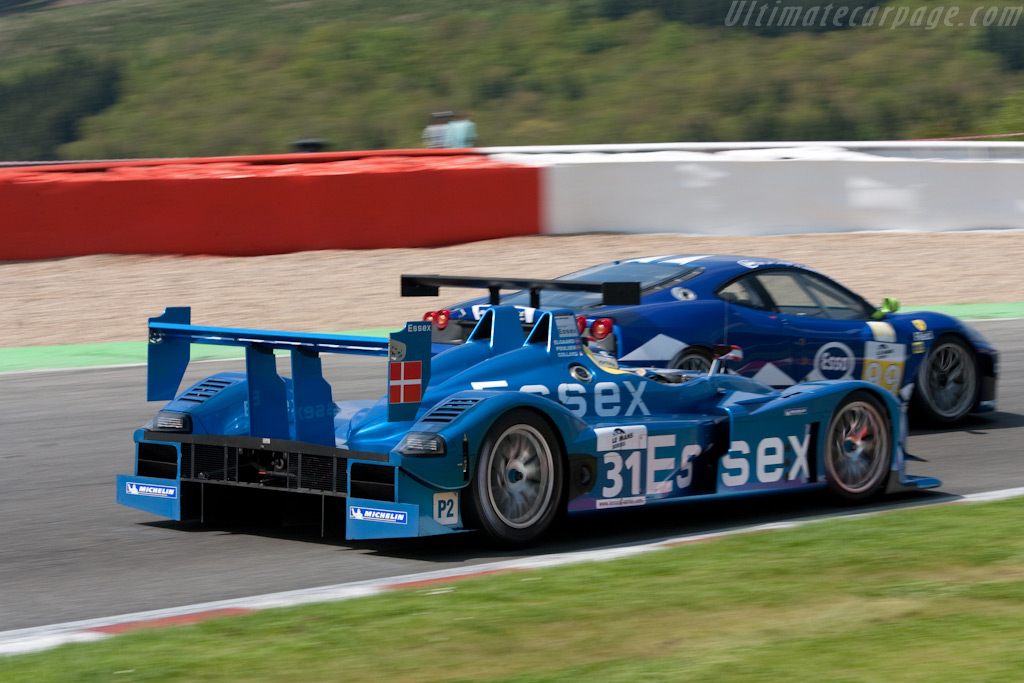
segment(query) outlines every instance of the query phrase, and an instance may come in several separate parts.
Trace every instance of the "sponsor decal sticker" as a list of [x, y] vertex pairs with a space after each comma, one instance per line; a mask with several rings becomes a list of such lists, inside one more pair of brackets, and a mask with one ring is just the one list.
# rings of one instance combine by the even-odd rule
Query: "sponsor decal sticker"
[[632, 449], [645, 449], [647, 445], [647, 426], [633, 426], [598, 428], [594, 430], [597, 437], [597, 449], [602, 451]]
[[408, 525], [408, 513], [404, 511], [385, 510], [359, 506], [351, 506], [349, 510], [349, 518], [362, 521], [372, 521]]
[[847, 379], [851, 377], [856, 363], [856, 357], [850, 347], [841, 342], [831, 342], [821, 346], [814, 357], [812, 379], [823, 379], [832, 380]]
[[596, 500], [596, 509], [624, 507], [639, 506], [645, 505], [647, 499], [643, 496], [637, 496], [635, 497], [629, 497], [610, 499]]
[[789, 416], [800, 416], [805, 415], [809, 412], [807, 407], [799, 407], [797, 408], [788, 408], [784, 410], [784, 415], [788, 417]]
[[389, 339], [389, 361], [403, 361], [407, 352], [407, 345], [400, 341], [393, 339]]
[[875, 342], [865, 342], [865, 356], [862, 374], [862, 379], [885, 389], [894, 394], [900, 390], [906, 357], [906, 345]]
[[925, 352], [925, 343], [922, 341], [916, 341], [912, 343], [912, 354], [920, 354]]
[[177, 486], [147, 484], [130, 481], [126, 483], [126, 493], [130, 495], [136, 495], [149, 496], [163, 498], [176, 499], [178, 494]]
[[934, 331], [929, 330], [927, 331], [915, 331], [913, 334], [913, 340], [916, 342], [920, 342], [929, 341], [934, 339]]
[[895, 330], [891, 323], [880, 321], [868, 321], [867, 324], [871, 330], [874, 340], [880, 342], [884, 342], [895, 343], [897, 339]]
[[918, 331], [923, 331], [927, 330], [927, 324], [924, 320], [916, 319], [912, 321], [912, 323]]

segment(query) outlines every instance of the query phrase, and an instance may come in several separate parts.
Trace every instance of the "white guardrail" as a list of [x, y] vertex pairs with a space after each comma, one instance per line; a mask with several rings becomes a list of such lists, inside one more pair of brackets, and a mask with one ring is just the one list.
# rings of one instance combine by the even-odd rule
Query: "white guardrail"
[[614, 232], [758, 235], [876, 230], [935, 231], [1024, 228], [1024, 142], [923, 141], [917, 142], [667, 143], [663, 144], [512, 147], [492, 147], [481, 150], [502, 160], [542, 167], [542, 227], [547, 234]]

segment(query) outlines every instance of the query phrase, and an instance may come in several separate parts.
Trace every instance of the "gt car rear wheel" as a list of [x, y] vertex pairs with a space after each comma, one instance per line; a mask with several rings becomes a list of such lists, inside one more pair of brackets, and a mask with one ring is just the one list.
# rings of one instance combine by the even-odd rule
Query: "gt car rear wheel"
[[866, 391], [858, 391], [850, 394], [837, 408], [829, 425], [825, 445], [825, 463], [828, 491], [845, 501], [855, 502], [867, 499], [878, 493], [885, 482], [892, 456], [892, 431], [888, 413], [878, 398]]
[[472, 513], [478, 526], [493, 539], [503, 545], [524, 545], [536, 539], [548, 529], [556, 517], [562, 501], [563, 478], [563, 460], [559, 443], [549, 425], [538, 415], [528, 410], [518, 409], [505, 414], [493, 424], [484, 439], [471, 488]]
[[934, 425], [948, 425], [959, 421], [972, 409], [977, 399], [980, 386], [979, 375], [973, 350], [959, 337], [945, 336], [937, 339], [920, 367], [911, 406], [915, 414]]
[[689, 347], [683, 351], [673, 364], [674, 368], [695, 372], [706, 373], [710, 370], [713, 358], [710, 352], [699, 347]]

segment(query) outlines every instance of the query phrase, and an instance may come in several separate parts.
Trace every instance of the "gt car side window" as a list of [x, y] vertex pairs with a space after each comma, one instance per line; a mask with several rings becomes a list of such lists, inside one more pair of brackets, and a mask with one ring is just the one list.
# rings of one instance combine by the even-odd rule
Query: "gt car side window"
[[785, 315], [827, 318], [830, 317], [793, 273], [785, 272], [765, 272], [756, 275], [758, 282], [762, 285], [774, 302], [778, 312]]
[[830, 318], [841, 320], [852, 320], [863, 319], [871, 314], [871, 310], [865, 310], [864, 305], [854, 297], [823, 278], [805, 273], [802, 277], [815, 298], [825, 307]]
[[767, 310], [768, 307], [759, 293], [755, 288], [749, 278], [741, 278], [718, 290], [717, 295], [724, 301], [738, 305], [763, 310]]

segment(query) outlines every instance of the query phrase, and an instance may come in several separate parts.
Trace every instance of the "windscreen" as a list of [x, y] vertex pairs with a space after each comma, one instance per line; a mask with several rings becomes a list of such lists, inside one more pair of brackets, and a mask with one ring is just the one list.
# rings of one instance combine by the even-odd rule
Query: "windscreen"
[[[640, 282], [642, 293], [648, 293], [671, 283], [680, 282], [702, 271], [692, 266], [664, 263], [616, 263], [595, 266], [559, 277], [558, 280], [572, 280], [598, 282]], [[601, 304], [601, 297], [600, 293], [541, 291], [541, 308], [565, 308], [576, 309]], [[514, 293], [502, 298], [502, 303], [516, 305], [529, 305], [530, 298], [528, 291]]]

